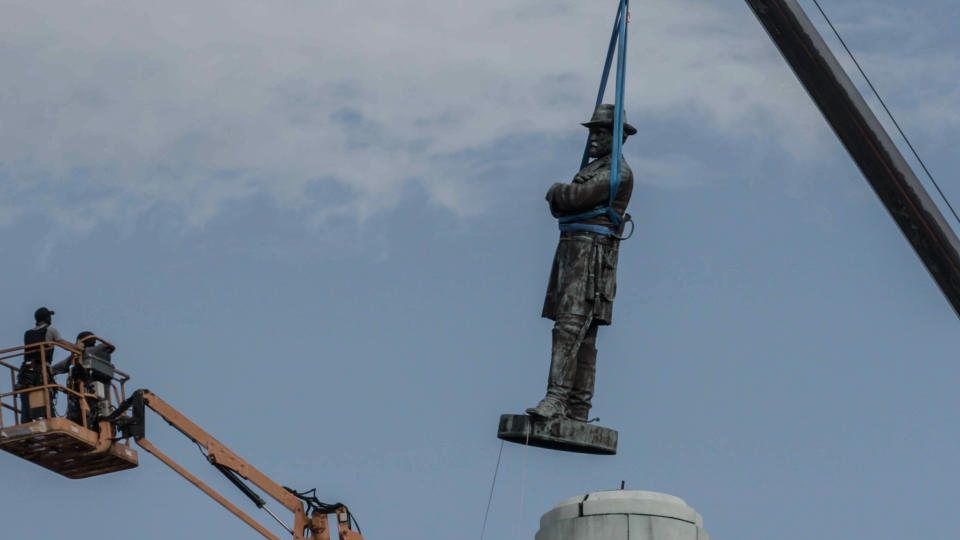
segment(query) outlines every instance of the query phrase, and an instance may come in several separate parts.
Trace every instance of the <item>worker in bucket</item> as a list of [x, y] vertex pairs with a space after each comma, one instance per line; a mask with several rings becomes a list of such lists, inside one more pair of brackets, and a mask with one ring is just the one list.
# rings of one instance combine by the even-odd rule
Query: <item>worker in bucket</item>
[[[97, 404], [107, 399], [105, 384], [99, 384], [92, 378], [88, 368], [79, 355], [74, 353], [63, 360], [53, 365], [52, 370], [53, 375], [69, 373], [65, 386], [77, 394], [92, 394], [97, 397], [91, 401], [91, 410], [98, 411]], [[115, 349], [113, 345], [97, 338], [93, 332], [83, 331], [76, 336], [76, 346], [81, 349], [83, 356], [88, 359], [92, 357], [112, 365], [111, 354]], [[69, 394], [66, 418], [74, 422], [82, 423], [82, 411], [79, 399], [75, 394]], [[88, 424], [94, 419], [90, 418]]]
[[[46, 307], [40, 307], [34, 313], [35, 327], [25, 332], [24, 337], [25, 352], [23, 362], [18, 373], [15, 387], [17, 391], [43, 385], [43, 367], [46, 366], [48, 383], [54, 383], [51, 368], [54, 346], [48, 343], [54, 342], [69, 346], [74, 345], [63, 338], [58, 330], [52, 326], [52, 316], [56, 313]], [[46, 404], [34, 402], [31, 408], [30, 392], [24, 392], [19, 395], [21, 400], [20, 423], [26, 423], [46, 416]], [[51, 411], [54, 415], [55, 390], [49, 389]], [[40, 345], [45, 342], [49, 344]]]

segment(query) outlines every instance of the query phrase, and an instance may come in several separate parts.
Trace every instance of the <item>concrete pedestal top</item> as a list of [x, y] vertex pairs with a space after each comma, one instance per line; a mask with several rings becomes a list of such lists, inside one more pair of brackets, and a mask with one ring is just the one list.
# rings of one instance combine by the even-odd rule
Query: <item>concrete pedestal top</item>
[[604, 491], [573, 497], [566, 499], [542, 516], [540, 523], [542, 527], [559, 520], [583, 516], [611, 514], [633, 514], [657, 516], [681, 520], [702, 527], [702, 517], [685, 503], [681, 498], [666, 494], [648, 491], [615, 490], [617, 491]]
[[542, 516], [536, 540], [710, 540], [703, 527], [702, 517], [681, 499], [671, 495], [647, 491], [632, 491], [621, 490], [596, 492], [566, 499]]

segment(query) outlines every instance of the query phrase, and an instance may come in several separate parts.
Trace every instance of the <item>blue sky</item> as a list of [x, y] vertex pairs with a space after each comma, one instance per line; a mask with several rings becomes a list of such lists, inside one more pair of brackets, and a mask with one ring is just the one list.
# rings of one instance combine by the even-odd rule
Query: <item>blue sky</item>
[[[367, 539], [477, 538], [500, 444], [495, 435], [498, 415], [534, 405], [545, 389], [550, 323], [538, 317], [557, 233], [542, 197], [549, 185], [575, 174], [616, 3], [506, 1], [429, 3], [173, 2], [0, 2], [0, 230], [7, 252], [0, 343], [16, 346], [39, 304], [56, 309], [55, 325], [68, 337], [89, 329], [117, 343], [116, 364], [279, 482], [352, 506]], [[699, 511], [712, 538], [952, 538], [960, 481], [960, 436], [955, 428], [958, 334], [956, 316], [744, 2], [650, 0], [633, 6], [627, 109], [639, 132], [624, 148], [637, 180], [631, 207], [638, 231], [623, 247], [613, 327], [601, 329], [596, 417], [620, 432], [619, 455], [598, 458], [506, 445], [485, 538], [533, 539], [539, 516], [565, 497], [620, 486], [677, 494]], [[0, 506], [4, 520], [3, 538], [32, 538], [41, 517], [45, 532], [69, 531], [79, 539], [109, 538], [258, 537], [252, 531], [143, 451], [139, 469], [83, 481], [67, 480], [4, 454]], [[951, 199], [960, 201], [955, 143], [960, 137], [956, 3], [831, 0], [824, 3]], [[233, 491], [176, 432], [152, 416], [148, 437], [211, 484]]]

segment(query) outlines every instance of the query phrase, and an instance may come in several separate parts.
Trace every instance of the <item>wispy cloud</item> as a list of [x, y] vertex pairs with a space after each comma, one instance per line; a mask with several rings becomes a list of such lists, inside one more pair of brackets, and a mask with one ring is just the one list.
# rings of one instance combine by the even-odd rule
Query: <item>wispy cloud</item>
[[[93, 227], [99, 222], [128, 222], [157, 207], [175, 209], [187, 227], [202, 225], [234, 201], [258, 196], [281, 209], [299, 210], [313, 225], [335, 216], [361, 220], [395, 206], [410, 183], [420, 185], [432, 203], [464, 216], [482, 212], [489, 194], [472, 182], [472, 172], [455, 165], [458, 153], [491, 146], [506, 135], [562, 133], [589, 113], [615, 6], [572, 0], [544, 3], [506, 0], [403, 3], [374, 0], [367, 2], [150, 2], [135, 0], [120, 5], [90, 0], [1, 3], [0, 71], [6, 75], [0, 94], [0, 172], [3, 176], [0, 224], [12, 222], [19, 214], [42, 211], [67, 227]], [[784, 146], [800, 157], [816, 152], [823, 122], [745, 5], [694, 0], [653, 0], [635, 8], [631, 30], [629, 103], [631, 118], [692, 118], [721, 138], [783, 137]], [[688, 171], [704, 169], [694, 156], [678, 156], [674, 166]], [[671, 170], [661, 158], [643, 161], [662, 176]], [[944, 90], [932, 99], [955, 104], [959, 96]], [[939, 117], [940, 121], [960, 123], [960, 118]]]

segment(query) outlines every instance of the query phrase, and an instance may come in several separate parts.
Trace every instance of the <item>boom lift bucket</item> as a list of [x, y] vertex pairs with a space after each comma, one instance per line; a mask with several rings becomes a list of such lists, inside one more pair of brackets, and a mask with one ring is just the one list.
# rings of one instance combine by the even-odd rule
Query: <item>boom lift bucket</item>
[[[138, 454], [127, 441], [118, 440], [113, 423], [98, 420], [92, 412], [98, 402], [105, 408], [115, 407], [126, 398], [124, 385], [130, 376], [95, 358], [85, 357], [80, 349], [57, 343], [50, 342], [29, 346], [0, 350], [0, 368], [8, 368], [10, 375], [8, 388], [0, 381], [0, 449], [69, 478], [80, 479], [135, 468], [138, 464]], [[71, 388], [55, 383], [47, 367], [52, 363], [47, 352], [59, 348], [69, 353], [72, 369], [94, 371], [105, 383], [103, 397], [88, 392], [86, 388]], [[16, 384], [21, 358], [35, 348], [40, 348], [43, 384], [29, 388], [21, 388]], [[77, 406], [79, 411], [72, 419], [57, 417], [56, 404], [51, 395], [64, 395]], [[25, 412], [20, 407], [21, 395], [25, 395], [32, 416], [41, 418], [22, 421]]]
[[[327, 504], [317, 500], [316, 490], [301, 492], [280, 485], [259, 471], [159, 397], [146, 389], [137, 390], [128, 398], [124, 387], [130, 376], [116, 369], [108, 358], [98, 357], [94, 347], [81, 348], [54, 342], [45, 342], [0, 351], [0, 367], [9, 369], [11, 390], [7, 392], [0, 382], [0, 449], [70, 478], [84, 478], [134, 468], [138, 465], [138, 453], [129, 446], [131, 440], [164, 463], [269, 540], [281, 540], [276, 535], [164, 453], [146, 438], [146, 409], [151, 409], [200, 448], [209, 462], [254, 503], [270, 515], [296, 540], [330, 540], [334, 535], [341, 540], [363, 540], [352, 514], [343, 503]], [[49, 368], [56, 346], [68, 352], [71, 375], [69, 386], [57, 385]], [[294, 515], [291, 527], [266, 506], [266, 501], [246, 484], [260, 488]], [[17, 377], [22, 356], [30, 355], [30, 367], [40, 365], [41, 378], [31, 370], [30, 377]], [[67, 418], [58, 417], [54, 398], [59, 392], [68, 398]], [[29, 381], [30, 386], [15, 384], [20, 380]], [[13, 418], [13, 425], [3, 423], [7, 418]], [[336, 517], [332, 524], [329, 519], [330, 514]]]

